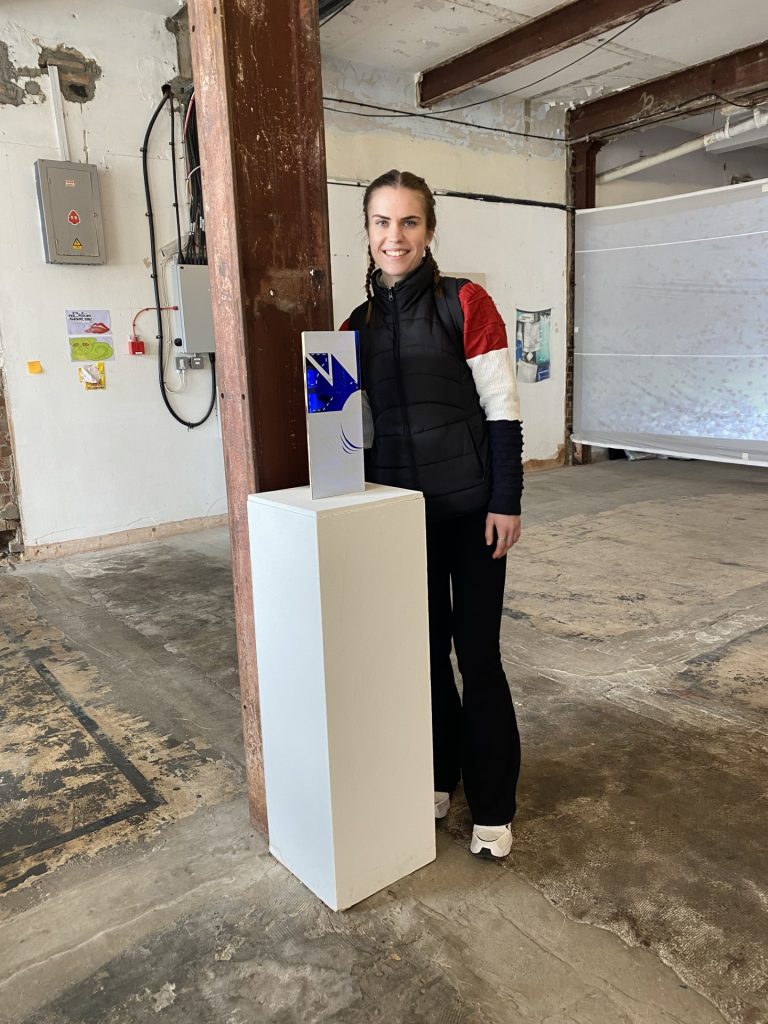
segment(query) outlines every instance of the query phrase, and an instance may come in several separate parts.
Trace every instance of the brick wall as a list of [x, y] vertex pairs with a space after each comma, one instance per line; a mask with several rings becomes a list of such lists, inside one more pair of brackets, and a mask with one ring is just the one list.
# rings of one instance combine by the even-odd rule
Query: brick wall
[[0, 550], [7, 549], [9, 544], [17, 540], [19, 517], [11, 440], [2, 378], [0, 378]]

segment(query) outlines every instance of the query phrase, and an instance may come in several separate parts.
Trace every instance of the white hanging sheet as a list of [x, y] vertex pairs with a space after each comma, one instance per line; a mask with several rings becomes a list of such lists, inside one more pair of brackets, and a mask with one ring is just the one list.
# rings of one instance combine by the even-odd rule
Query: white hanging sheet
[[768, 465], [768, 180], [626, 205], [576, 213], [574, 412], [573, 440], [585, 443], [721, 461]]

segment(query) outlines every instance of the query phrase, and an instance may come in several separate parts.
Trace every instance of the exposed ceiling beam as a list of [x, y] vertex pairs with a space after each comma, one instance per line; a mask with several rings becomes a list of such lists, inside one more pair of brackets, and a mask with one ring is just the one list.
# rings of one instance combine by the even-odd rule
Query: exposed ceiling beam
[[573, 0], [519, 26], [501, 36], [422, 73], [419, 85], [419, 104], [425, 107], [503, 75], [637, 19], [660, 7], [668, 6], [679, 0]]
[[604, 97], [584, 103], [569, 112], [566, 127], [566, 137], [572, 140], [585, 138], [596, 139], [605, 138], [620, 128], [624, 130], [653, 122], [673, 111], [681, 113], [710, 108], [721, 103], [717, 96], [732, 100], [748, 99], [752, 102], [760, 101], [768, 88], [768, 40], [755, 45]]

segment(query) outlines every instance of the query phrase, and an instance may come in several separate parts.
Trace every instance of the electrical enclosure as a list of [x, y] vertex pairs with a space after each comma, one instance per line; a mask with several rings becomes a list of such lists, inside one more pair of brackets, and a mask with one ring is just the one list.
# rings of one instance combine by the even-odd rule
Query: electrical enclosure
[[65, 161], [39, 160], [34, 164], [46, 263], [55, 264], [101, 265], [106, 263], [106, 257], [103, 224], [97, 169], [95, 165]]
[[186, 264], [176, 262], [174, 266], [174, 275], [179, 333], [183, 345], [176, 351], [189, 355], [215, 352], [215, 344], [211, 298], [209, 268], [204, 264]]

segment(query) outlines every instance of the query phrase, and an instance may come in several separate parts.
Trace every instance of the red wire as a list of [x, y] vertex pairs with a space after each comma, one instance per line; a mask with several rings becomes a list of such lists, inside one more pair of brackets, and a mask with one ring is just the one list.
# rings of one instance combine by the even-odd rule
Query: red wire
[[[150, 306], [148, 307], [144, 307], [135, 314], [132, 321], [132, 326], [131, 337], [133, 338], [137, 337], [136, 332], [136, 322], [139, 316], [148, 311], [154, 311], [158, 308], [154, 306]], [[178, 305], [172, 305], [160, 307], [160, 311], [178, 310]]]

